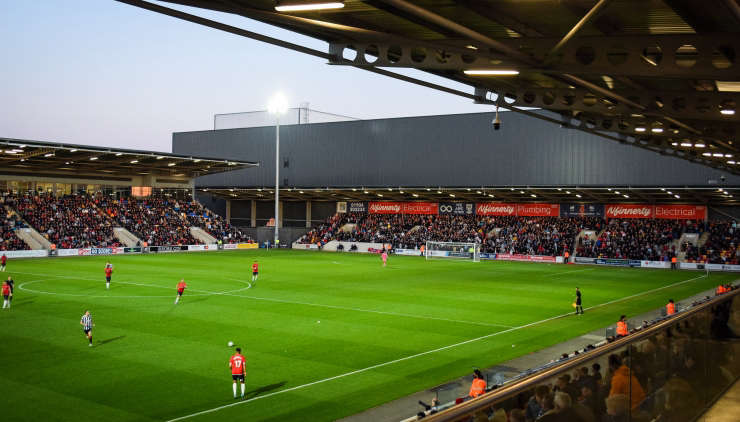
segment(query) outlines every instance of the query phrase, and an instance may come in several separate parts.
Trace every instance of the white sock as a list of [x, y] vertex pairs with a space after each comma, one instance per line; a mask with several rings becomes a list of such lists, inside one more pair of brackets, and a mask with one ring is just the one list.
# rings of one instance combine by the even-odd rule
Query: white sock
[[177, 296], [175, 302], [176, 305], [179, 301], [179, 296]]
[[241, 385], [241, 395], [244, 396], [245, 394], [245, 385], [243, 382]]
[[6, 308], [7, 304], [8, 301], [6, 300], [4, 300], [3, 305], [3, 309]]
[[106, 283], [106, 288], [109, 289], [110, 283]]
[[233, 390], [233, 394], [235, 398], [237, 395], [237, 384], [235, 383], [232, 384]]

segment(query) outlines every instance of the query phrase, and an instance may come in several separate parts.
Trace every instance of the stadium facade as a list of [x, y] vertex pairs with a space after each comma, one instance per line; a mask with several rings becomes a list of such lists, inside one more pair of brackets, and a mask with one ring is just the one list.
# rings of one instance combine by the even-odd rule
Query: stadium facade
[[[555, 203], [558, 214], [595, 206], [602, 215], [605, 203], [645, 204], [651, 213], [660, 212], [650, 207], [659, 202], [654, 195], [623, 196], [563, 195], [570, 189], [601, 188], [606, 194], [609, 187], [688, 189], [699, 191], [740, 185], [740, 177], [674, 156], [662, 155], [651, 150], [604, 139], [594, 135], [514, 113], [502, 113], [503, 123], [499, 131], [492, 128], [493, 112], [449, 115], [381, 119], [281, 126], [280, 175], [282, 206], [280, 224], [284, 227], [308, 227], [329, 217], [345, 205], [366, 211], [371, 203], [386, 201], [416, 201], [447, 205], [499, 202], [508, 203]], [[270, 193], [275, 183], [275, 126], [173, 133], [173, 153], [188, 155], [206, 154], [258, 162], [258, 167], [199, 177], [195, 182], [199, 200], [237, 225], [249, 227], [262, 227], [275, 215]], [[674, 204], [712, 205], [712, 198], [663, 195]], [[550, 190], [549, 194], [536, 196], [528, 191], [536, 188]], [[455, 189], [468, 195], [450, 194]], [[425, 195], [410, 194], [415, 189]]]

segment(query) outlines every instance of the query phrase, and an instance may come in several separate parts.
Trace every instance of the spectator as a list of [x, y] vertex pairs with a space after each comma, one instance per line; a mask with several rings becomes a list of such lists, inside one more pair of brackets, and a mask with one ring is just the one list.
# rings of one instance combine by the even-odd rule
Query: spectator
[[610, 397], [616, 395], [625, 394], [630, 398], [631, 408], [636, 409], [645, 398], [645, 393], [637, 378], [631, 373], [629, 368], [622, 363], [622, 359], [615, 354], [611, 354], [608, 359], [610, 372], [611, 370], [613, 374], [609, 394]]
[[606, 405], [606, 415], [602, 418], [602, 422], [629, 422], [629, 417], [628, 413], [629, 407], [629, 398], [624, 394], [610, 395], [605, 401]]

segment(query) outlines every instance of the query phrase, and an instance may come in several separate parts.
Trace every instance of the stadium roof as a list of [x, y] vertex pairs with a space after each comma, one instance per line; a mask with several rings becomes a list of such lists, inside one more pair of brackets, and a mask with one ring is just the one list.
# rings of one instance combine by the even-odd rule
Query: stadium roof
[[[740, 195], [740, 188], [719, 186], [709, 187], [633, 187], [621, 186], [593, 188], [561, 187], [501, 186], [503, 187], [471, 187], [449, 188], [425, 187], [407, 187], [303, 188], [297, 187], [280, 190], [280, 199], [302, 201], [308, 200], [319, 201], [402, 201], [463, 202], [564, 203], [653, 203], [657, 204], [682, 203], [720, 205], [736, 205]], [[209, 187], [196, 190], [232, 200], [274, 200], [274, 188], [219, 188]]]
[[[740, 143], [740, 72], [736, 54], [740, 53], [740, 6], [736, 0], [717, 0], [709, 3], [689, 0], [537, 0], [458, 0], [345, 0], [341, 9], [301, 12], [277, 12], [275, 0], [166, 0], [167, 2], [219, 11], [254, 19], [328, 42], [328, 51], [319, 51], [140, 0], [117, 0], [135, 6], [322, 58], [334, 65], [351, 66], [464, 97], [480, 103], [503, 107], [612, 139], [740, 174], [740, 162], [735, 161]], [[395, 73], [392, 68], [414, 68], [470, 86], [467, 92]], [[535, 115], [514, 106], [538, 107], [559, 113], [560, 119]], [[475, 71], [517, 71], [514, 76], [479, 76]], [[303, 0], [282, 3], [308, 2]]]
[[0, 176], [44, 177], [110, 180], [114, 185], [116, 180], [122, 181], [138, 175], [167, 177], [173, 181], [179, 182], [188, 181], [198, 176], [258, 166], [258, 163], [202, 157], [187, 156], [158, 152], [57, 143], [24, 140], [18, 139], [0, 138]]

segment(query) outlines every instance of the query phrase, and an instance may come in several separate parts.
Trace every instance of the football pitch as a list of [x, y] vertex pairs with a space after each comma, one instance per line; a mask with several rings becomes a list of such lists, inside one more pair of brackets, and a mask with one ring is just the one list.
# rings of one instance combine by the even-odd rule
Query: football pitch
[[[615, 323], [620, 314], [635, 315], [663, 306], [669, 297], [677, 301], [736, 278], [731, 274], [695, 272], [507, 262], [463, 262], [392, 256], [384, 269], [378, 256], [356, 254], [263, 250], [228, 252], [99, 257], [9, 260], [3, 280], [9, 275], [16, 281], [12, 309], [0, 311], [0, 420], [209, 421], [331, 421], [470, 373], [472, 367], [488, 367]], [[226, 345], [230, 341], [241, 347], [247, 360], [247, 399], [233, 400], [228, 360], [234, 350]], [[90, 309], [94, 324], [94, 347], [88, 347], [79, 322], [84, 310]], [[570, 315], [576, 285], [583, 291], [584, 316]], [[103, 267], [108, 258], [115, 267], [110, 291], [105, 289]], [[176, 283], [184, 277], [189, 287], [179, 304], [174, 305]], [[251, 284], [251, 263], [258, 258], [261, 277]]]

